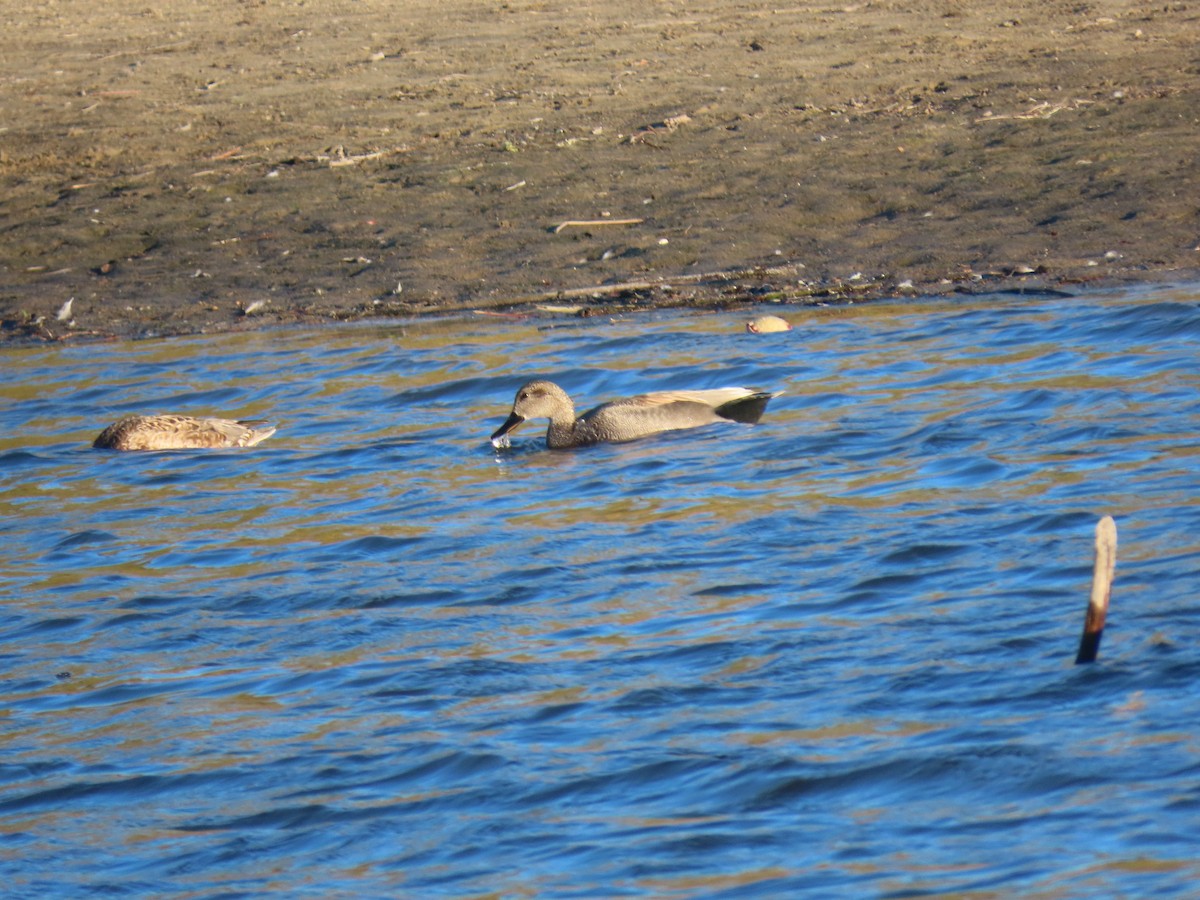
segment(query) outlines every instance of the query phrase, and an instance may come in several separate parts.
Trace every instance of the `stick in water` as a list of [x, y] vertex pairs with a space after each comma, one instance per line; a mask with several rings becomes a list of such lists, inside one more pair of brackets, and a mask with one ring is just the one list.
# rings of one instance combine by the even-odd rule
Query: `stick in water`
[[1096, 525], [1095, 555], [1091, 595], [1086, 614], [1084, 628], [1075, 663], [1079, 664], [1094, 662], [1098, 653], [1111, 594], [1111, 588], [1114, 576], [1117, 547], [1117, 532], [1115, 522], [1111, 516], [1104, 516]]

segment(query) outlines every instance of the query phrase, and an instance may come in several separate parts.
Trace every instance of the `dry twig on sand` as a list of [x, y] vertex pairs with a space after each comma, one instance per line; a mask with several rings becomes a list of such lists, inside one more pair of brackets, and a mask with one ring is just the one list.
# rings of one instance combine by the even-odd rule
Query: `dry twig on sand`
[[640, 218], [633, 218], [617, 219], [606, 218], [602, 219], [578, 220], [567, 220], [562, 222], [553, 228], [553, 233], [557, 234], [569, 227], [587, 227], [613, 225], [631, 225], [643, 223], [644, 219]]

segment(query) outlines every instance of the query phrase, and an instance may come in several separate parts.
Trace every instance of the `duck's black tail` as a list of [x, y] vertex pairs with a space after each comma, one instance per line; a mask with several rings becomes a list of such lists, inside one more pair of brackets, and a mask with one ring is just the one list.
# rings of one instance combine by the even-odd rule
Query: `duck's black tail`
[[715, 409], [716, 414], [726, 419], [740, 423], [753, 424], [758, 422], [766, 408], [768, 402], [780, 394], [769, 392], [756, 392], [728, 402]]

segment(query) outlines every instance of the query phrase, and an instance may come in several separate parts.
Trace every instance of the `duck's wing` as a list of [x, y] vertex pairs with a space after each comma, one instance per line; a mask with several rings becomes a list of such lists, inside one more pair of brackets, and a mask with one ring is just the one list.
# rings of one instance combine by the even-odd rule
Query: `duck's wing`
[[636, 412], [651, 420], [662, 420], [670, 423], [662, 430], [706, 424], [721, 419], [750, 424], [755, 423], [760, 419], [769, 401], [780, 394], [741, 387], [702, 390], [654, 392], [629, 398], [609, 405], [632, 414]]
[[601, 405], [584, 414], [575, 425], [576, 439], [590, 443], [603, 441], [610, 442], [628, 441], [662, 432], [706, 425], [721, 420], [716, 407], [745, 396], [746, 392], [739, 389], [720, 389], [707, 391], [674, 391], [656, 392], [624, 398]]
[[213, 443], [202, 446], [216, 446], [247, 447], [256, 445], [275, 434], [277, 427], [260, 420], [240, 420], [236, 421], [212, 418], [198, 420], [198, 426], [193, 433], [198, 437], [212, 435]]
[[700, 404], [714, 410], [726, 404], [750, 397], [761, 392], [743, 387], [728, 387], [719, 389], [662, 391], [648, 393], [616, 401], [611, 405], [628, 405], [643, 409], [650, 409], [670, 406], [674, 404]]

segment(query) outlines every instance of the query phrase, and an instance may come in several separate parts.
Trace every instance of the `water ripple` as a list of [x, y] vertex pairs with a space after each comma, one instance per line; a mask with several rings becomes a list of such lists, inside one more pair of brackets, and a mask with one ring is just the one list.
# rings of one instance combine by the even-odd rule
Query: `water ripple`
[[[1191, 896], [1196, 880], [1195, 644], [1200, 502], [1196, 501], [1200, 303], [1189, 286], [1149, 291], [789, 310], [795, 331], [766, 340], [743, 333], [744, 316], [663, 314], [549, 323], [453, 320], [11, 351], [0, 380], [0, 535], [6, 739], [0, 752], [0, 863], [10, 896], [509, 896], [748, 897], [930, 894]], [[758, 426], [713, 427], [570, 453], [546, 452], [534, 422], [502, 453], [487, 442], [523, 381], [552, 375], [582, 406], [644, 390], [747, 385], [782, 391]], [[132, 410], [216, 413], [278, 421], [279, 434], [255, 450], [122, 456], [88, 449], [100, 426]], [[1099, 664], [1071, 666], [1090, 575], [1092, 525], [1111, 512], [1122, 529], [1117, 587]]]

